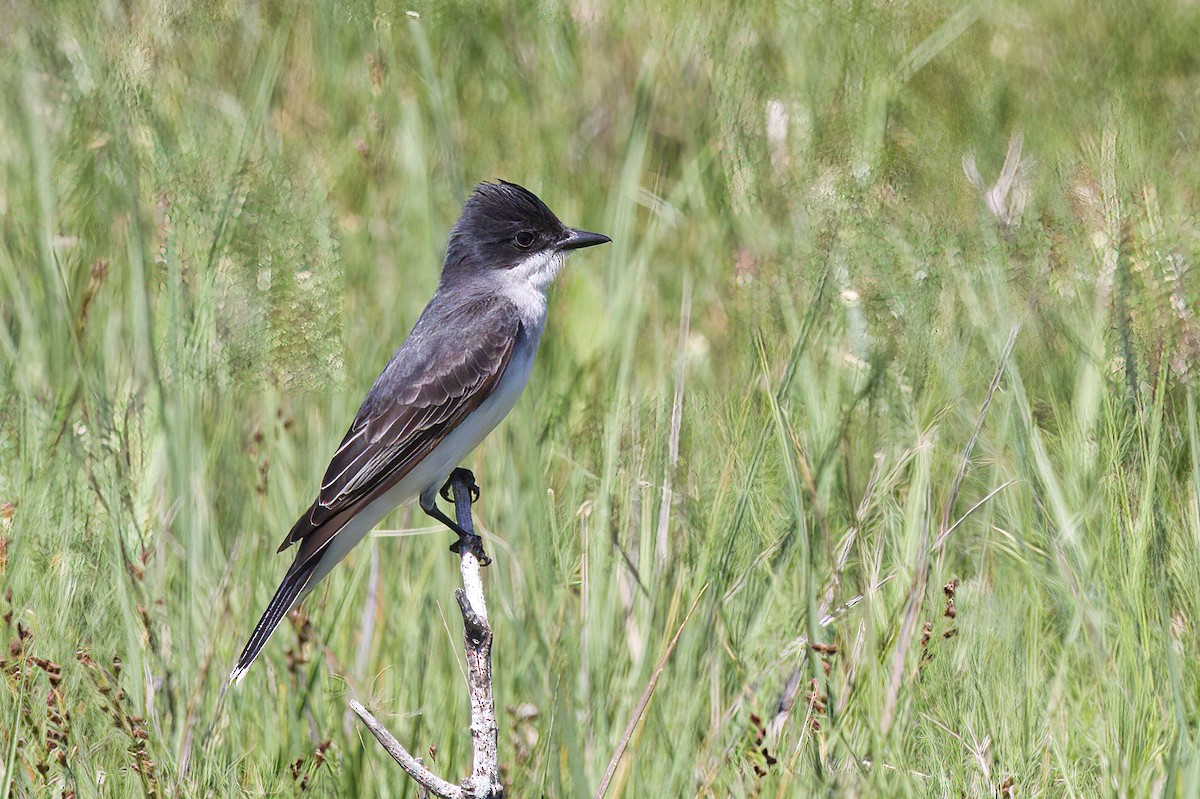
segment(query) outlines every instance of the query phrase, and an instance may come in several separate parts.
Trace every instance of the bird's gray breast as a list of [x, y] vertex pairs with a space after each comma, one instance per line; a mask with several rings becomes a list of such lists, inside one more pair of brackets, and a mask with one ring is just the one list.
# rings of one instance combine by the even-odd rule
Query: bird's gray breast
[[522, 324], [516, 340], [510, 360], [494, 392], [484, 404], [495, 401], [499, 414], [496, 423], [512, 409], [528, 382], [539, 346], [542, 330], [541, 324], [531, 330], [528, 325]]

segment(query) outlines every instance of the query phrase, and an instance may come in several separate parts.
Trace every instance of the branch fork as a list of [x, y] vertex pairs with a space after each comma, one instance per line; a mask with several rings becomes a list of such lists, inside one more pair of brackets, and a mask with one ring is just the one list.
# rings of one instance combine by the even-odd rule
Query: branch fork
[[477, 493], [473, 478], [464, 470], [455, 470], [448, 484], [452, 491], [458, 525], [470, 536], [458, 547], [463, 588], [457, 589], [455, 595], [463, 618], [468, 687], [471, 706], [471, 734], [474, 755], [471, 775], [458, 785], [449, 782], [432, 773], [419, 759], [413, 757], [361, 703], [351, 699], [349, 706], [385, 749], [411, 778], [429, 792], [444, 799], [503, 799], [504, 789], [499, 778], [498, 755], [498, 732], [492, 687], [491, 655], [492, 631], [488, 621], [480, 568], [487, 561], [473, 527], [471, 504]]

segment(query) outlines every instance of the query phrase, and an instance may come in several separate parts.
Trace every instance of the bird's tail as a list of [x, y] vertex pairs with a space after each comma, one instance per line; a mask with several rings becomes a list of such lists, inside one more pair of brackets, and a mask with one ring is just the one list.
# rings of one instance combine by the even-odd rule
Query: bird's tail
[[311, 558], [304, 565], [288, 573], [276, 592], [241, 653], [235, 666], [230, 675], [228, 684], [236, 684], [242, 679], [250, 666], [257, 657], [274, 631], [308, 585], [320, 558]]

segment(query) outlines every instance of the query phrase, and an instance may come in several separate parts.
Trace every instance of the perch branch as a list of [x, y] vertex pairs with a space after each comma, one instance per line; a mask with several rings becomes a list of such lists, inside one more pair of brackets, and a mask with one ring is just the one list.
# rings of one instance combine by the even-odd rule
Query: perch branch
[[[472, 776], [463, 784], [465, 795], [474, 799], [498, 799], [503, 796], [503, 788], [499, 780], [498, 757], [498, 726], [496, 721], [492, 688], [492, 669], [491, 662], [492, 632], [488, 621], [480, 568], [480, 559], [483, 555], [482, 545], [461, 546], [460, 570], [464, 587], [455, 593], [464, 620], [464, 638], [471, 709], [471, 734], [474, 754]], [[475, 535], [471, 513], [471, 488], [463, 479], [455, 477], [452, 482], [456, 516], [459, 526], [469, 534]]]
[[448, 782], [435, 775], [427, 769], [415, 758], [407, 752], [404, 748], [376, 718], [359, 702], [352, 699], [349, 703], [350, 707], [384, 748], [415, 782], [444, 799], [459, 799], [466, 796], [461, 787]]
[[455, 785], [437, 777], [407, 752], [391, 734], [357, 701], [351, 701], [350, 706], [385, 749], [414, 781], [443, 799], [502, 799], [504, 790], [499, 778], [498, 755], [498, 733], [491, 682], [491, 655], [492, 633], [488, 620], [480, 569], [483, 550], [475, 533], [471, 513], [473, 480], [468, 482], [469, 474], [456, 472], [451, 479], [457, 522], [468, 535], [459, 545], [460, 563], [463, 588], [456, 590], [456, 597], [463, 617], [468, 686], [471, 708], [471, 733], [473, 749], [472, 774], [460, 785]]

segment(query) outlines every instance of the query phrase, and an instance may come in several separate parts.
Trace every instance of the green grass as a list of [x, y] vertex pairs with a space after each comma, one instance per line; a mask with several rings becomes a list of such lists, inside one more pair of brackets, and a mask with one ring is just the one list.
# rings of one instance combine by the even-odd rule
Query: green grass
[[[501, 176], [533, 188], [568, 222], [610, 234], [615, 243], [575, 258], [560, 279], [534, 380], [515, 412], [470, 460], [485, 492], [476, 512], [496, 562], [487, 570], [505, 778], [513, 797], [591, 797], [666, 644], [707, 585], [620, 765], [608, 796], [1009, 796], [1196, 796], [1200, 791], [1200, 288], [1200, 66], [1197, 5], [1153, 0], [1133, 14], [1125, 3], [767, 3], [377, 4], [14, 2], [0, 31], [0, 607], [0, 796], [415, 796], [411, 784], [345, 710], [348, 697], [361, 697], [408, 747], [453, 781], [469, 771], [468, 713], [448, 534], [401, 509], [383, 525], [413, 535], [376, 537], [338, 568], [217, 711], [224, 676], [287, 565], [273, 550], [311, 494], [358, 401], [433, 291], [446, 233], [472, 183]], [[967, 154], [991, 186], [1014, 133], [1024, 133], [1020, 212], [1004, 227], [963, 174]], [[957, 577], [951, 617], [942, 587]]]

